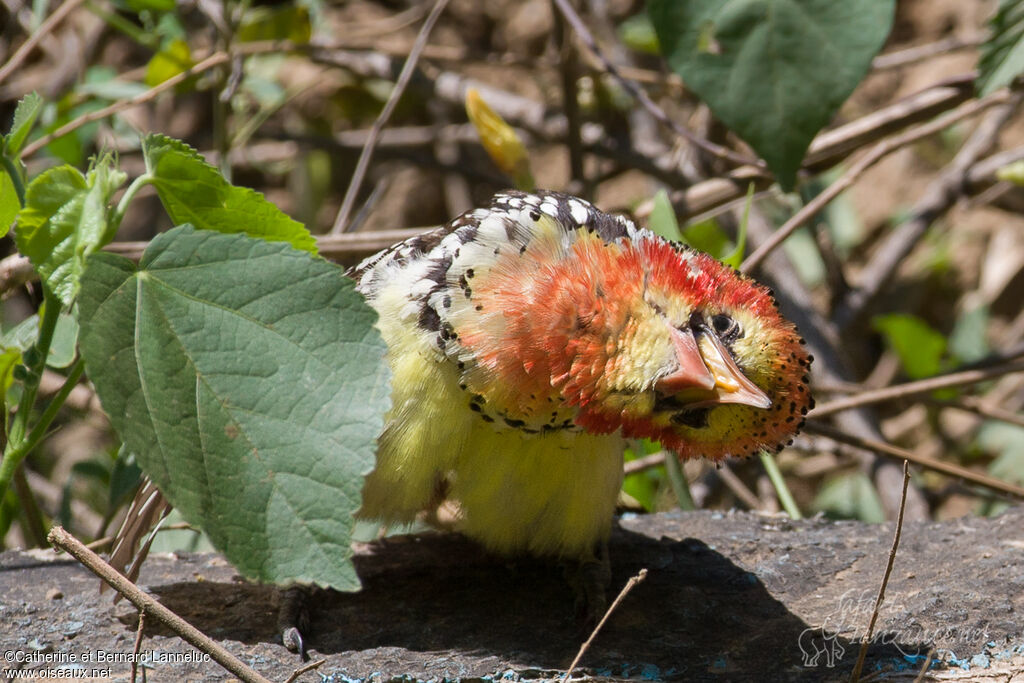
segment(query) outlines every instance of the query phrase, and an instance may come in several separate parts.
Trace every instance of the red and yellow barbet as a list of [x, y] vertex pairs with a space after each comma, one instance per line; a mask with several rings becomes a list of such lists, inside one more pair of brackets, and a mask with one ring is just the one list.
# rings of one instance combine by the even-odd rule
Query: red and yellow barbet
[[447, 501], [457, 509], [457, 528], [490, 549], [587, 560], [608, 537], [622, 477], [623, 452], [628, 438], [654, 438], [683, 459], [701, 456], [714, 459], [778, 450], [800, 427], [812, 401], [807, 384], [810, 359], [794, 326], [780, 316], [769, 290], [701, 252], [668, 241], [572, 196], [551, 192], [496, 194], [488, 208], [470, 211], [439, 230], [409, 240], [366, 260], [351, 273], [377, 313], [393, 373], [393, 406], [380, 439], [376, 468], [366, 481], [361, 517], [405, 523]]

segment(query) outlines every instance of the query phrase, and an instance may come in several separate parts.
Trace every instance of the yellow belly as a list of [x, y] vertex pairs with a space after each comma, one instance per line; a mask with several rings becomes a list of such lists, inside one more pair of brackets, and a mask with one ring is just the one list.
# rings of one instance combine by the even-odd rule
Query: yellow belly
[[392, 408], [379, 442], [376, 466], [365, 482], [360, 518], [393, 523], [408, 522], [447, 499], [458, 507], [456, 529], [496, 552], [509, 554], [518, 552], [565, 557], [585, 557], [608, 536], [621, 483], [623, 440], [617, 435], [593, 435], [582, 432], [563, 430], [532, 434], [486, 422], [469, 408], [467, 394], [458, 387], [459, 377], [455, 365], [440, 358], [427, 339], [399, 322], [399, 315], [382, 315], [379, 326], [388, 346], [393, 375]]

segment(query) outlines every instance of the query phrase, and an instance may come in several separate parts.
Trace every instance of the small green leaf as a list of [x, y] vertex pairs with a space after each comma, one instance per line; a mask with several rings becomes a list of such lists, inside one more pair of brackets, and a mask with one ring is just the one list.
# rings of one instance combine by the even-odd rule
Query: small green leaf
[[831, 516], [839, 518], [856, 519], [869, 523], [880, 523], [885, 521], [885, 515], [879, 497], [870, 479], [863, 472], [855, 472], [834, 477], [825, 482], [814, 501], [814, 508]]
[[680, 230], [675, 212], [667, 193], [663, 188], [654, 195], [653, 204], [648, 222], [648, 228], [656, 234], [671, 241], [686, 242]]
[[258, 7], [247, 12], [236, 34], [237, 39], [244, 42], [286, 40], [299, 44], [308, 43], [312, 34], [312, 30], [308, 8], [295, 4], [276, 7]]
[[173, 12], [176, 7], [175, 0], [126, 0], [127, 6], [136, 12], [140, 12], [148, 10], [159, 12]]
[[1001, 422], [987, 421], [982, 426], [977, 435], [977, 443], [983, 450], [999, 454], [988, 467], [989, 473], [1002, 480], [1019, 485], [1024, 485], [1024, 428]]
[[914, 380], [938, 374], [943, 368], [942, 360], [948, 346], [945, 337], [918, 317], [910, 314], [887, 314], [874, 317], [871, 325], [882, 334], [888, 347], [897, 354], [907, 375]]
[[895, 0], [861, 0], [857, 2], [819, 0], [649, 0], [648, 10], [668, 64], [726, 125], [746, 141], [763, 157], [785, 190], [793, 187], [804, 155], [813, 137], [825, 126], [867, 72], [872, 59], [888, 35], [894, 15]]
[[727, 234], [714, 218], [708, 218], [703, 220], [687, 225], [684, 232], [682, 241], [697, 249], [717, 258], [722, 256], [731, 248], [731, 243]]
[[1011, 182], [1019, 186], [1024, 186], [1024, 161], [1017, 161], [997, 169], [996, 174], [997, 179]]
[[150, 477], [188, 521], [204, 530], [218, 549], [247, 577], [276, 583], [312, 583], [350, 590], [360, 585], [348, 558], [354, 511], [360, 506], [363, 477], [373, 468], [377, 437], [390, 404], [389, 373], [384, 358], [386, 348], [374, 326], [376, 315], [337, 266], [281, 243], [179, 226], [153, 239], [137, 268], [130, 260], [104, 252], [92, 255], [82, 281], [80, 347], [90, 377], [116, 431]]
[[113, 227], [108, 219], [110, 198], [127, 177], [114, 167], [113, 157], [107, 154], [85, 176], [69, 165], [52, 168], [39, 176], [27, 187], [25, 208], [19, 213], [16, 240], [19, 251], [30, 259], [42, 278], [65, 306], [70, 306], [78, 292], [79, 280], [87, 255], [111, 241]]
[[13, 383], [13, 371], [15, 366], [22, 363], [22, 357], [21, 352], [13, 348], [4, 348], [0, 353], [0, 388], [5, 396]]
[[188, 42], [181, 39], [176, 39], [169, 42], [151, 58], [147, 65], [144, 81], [147, 86], [154, 87], [165, 81], [186, 71], [195, 65]]
[[148, 172], [166, 210], [174, 223], [192, 225], [199, 229], [213, 230], [224, 233], [244, 233], [252, 237], [273, 241], [287, 242], [297, 249], [316, 255], [316, 241], [304, 226], [286, 215], [256, 191], [232, 185], [193, 149], [184, 143], [162, 135], [152, 134], [143, 138], [142, 147]]
[[738, 229], [737, 242], [733, 250], [721, 258], [722, 262], [736, 269], [739, 268], [744, 258], [749, 217], [755, 188], [753, 183], [749, 183], [742, 218]]
[[656, 55], [660, 54], [660, 47], [657, 36], [649, 16], [645, 12], [625, 19], [618, 27], [619, 36], [623, 43], [631, 49], [642, 53]]
[[991, 34], [987, 41], [981, 46], [976, 87], [980, 96], [985, 96], [998, 89], [1009, 84], [1024, 73], [1024, 0], [1000, 0], [999, 7], [990, 24]]
[[6, 170], [0, 167], [0, 238], [8, 234], [21, 208], [16, 190], [14, 184]]
[[3, 153], [12, 159], [18, 155], [34, 124], [43, 106], [43, 99], [35, 92], [31, 92], [21, 99], [16, 107], [10, 132], [4, 138], [4, 146]]
[[987, 336], [990, 319], [989, 306], [981, 304], [969, 309], [959, 315], [952, 331], [949, 336], [949, 350], [959, 361], [968, 363], [980, 360], [986, 356], [991, 351]]
[[108, 501], [109, 509], [116, 509], [128, 501], [138, 488], [142, 478], [142, 472], [133, 454], [128, 453], [122, 444], [113, 460], [110, 476], [108, 495]]
[[[77, 337], [79, 328], [77, 321], [73, 316], [61, 313], [58, 318], [46, 363], [51, 368], [60, 369], [68, 367], [74, 361], [76, 354]], [[0, 348], [10, 351], [16, 351], [19, 355], [26, 351], [36, 343], [39, 335], [39, 314], [34, 314], [0, 335]]]

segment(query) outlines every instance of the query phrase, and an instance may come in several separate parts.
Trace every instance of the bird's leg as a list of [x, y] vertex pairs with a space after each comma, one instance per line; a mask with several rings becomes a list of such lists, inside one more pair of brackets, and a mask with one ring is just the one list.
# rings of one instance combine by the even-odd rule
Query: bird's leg
[[310, 617], [309, 613], [311, 594], [312, 589], [299, 586], [281, 589], [277, 623], [278, 631], [281, 635], [283, 644], [291, 651], [300, 654], [304, 662], [308, 659], [303, 634], [308, 634], [310, 627]]
[[591, 555], [565, 565], [566, 577], [575, 595], [575, 610], [578, 622], [584, 630], [591, 630], [602, 617], [607, 607], [606, 591], [611, 582], [611, 570], [607, 542], [599, 542]]

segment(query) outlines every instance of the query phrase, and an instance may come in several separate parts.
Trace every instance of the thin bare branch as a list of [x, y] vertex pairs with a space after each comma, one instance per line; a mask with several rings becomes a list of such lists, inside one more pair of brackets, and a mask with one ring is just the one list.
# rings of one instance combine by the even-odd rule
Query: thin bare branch
[[53, 28], [86, 0], [66, 0], [63, 4], [59, 7], [41, 24], [36, 32], [23, 43], [15, 53], [0, 69], [0, 84], [16, 70], [32, 52], [43, 38], [51, 32]]
[[148, 595], [119, 573], [60, 526], [55, 526], [49, 532], [48, 539], [51, 544], [69, 553], [96, 575], [128, 599], [135, 607], [153, 617], [199, 650], [208, 654], [224, 668], [246, 683], [270, 683], [270, 681], [248, 666], [218, 643], [204, 634], [165, 606]]
[[988, 368], [956, 372], [921, 380], [864, 392], [855, 395], [821, 404], [808, 413], [809, 418], [819, 418], [845, 410], [857, 407], [929, 393], [934, 390], [971, 384], [1017, 372], [1024, 372], [1024, 359]]
[[562, 683], [566, 683], [570, 679], [574, 669], [587, 651], [598, 634], [614, 611], [630, 591], [647, 577], [648, 570], [644, 567], [634, 576], [629, 579], [613, 602], [608, 608], [600, 621], [593, 630], [590, 636], [582, 645], [562, 680]]
[[695, 134], [669, 117], [665, 111], [655, 103], [637, 83], [624, 77], [616, 66], [605, 56], [587, 27], [571, 5], [568, 0], [553, 0], [560, 12], [594, 56], [599, 60], [607, 72], [613, 76], [655, 119], [679, 136], [696, 146], [718, 157], [740, 165], [750, 165], [763, 168], [763, 162], [753, 159], [707, 140]]
[[998, 91], [983, 99], [970, 101], [928, 123], [920, 125], [877, 145], [852, 165], [848, 171], [805, 205], [754, 252], [745, 259], [740, 268], [744, 272], [749, 272], [758, 266], [768, 253], [775, 249], [791, 234], [814, 217], [842, 192], [847, 189], [866, 171], [894, 151], [939, 132], [959, 121], [977, 114], [992, 106], [1009, 102], [1014, 96], [1007, 91]]
[[970, 115], [992, 105], [1000, 106], [985, 118], [963, 145], [952, 162], [928, 187], [910, 212], [910, 218], [889, 234], [860, 273], [860, 285], [848, 293], [836, 308], [835, 319], [841, 331], [847, 329], [859, 320], [869, 305], [886, 287], [896, 272], [899, 265], [920, 241], [937, 218], [946, 212], [965, 193], [967, 173], [972, 165], [991, 148], [1003, 127], [1021, 101], [1021, 95], [1003, 89], [983, 99], [969, 102], [933, 122], [937, 124], [944, 119], [951, 119], [959, 113]]
[[876, 600], [871, 616], [867, 632], [862, 640], [856, 663], [850, 678], [851, 683], [858, 683], [869, 646], [870, 646], [874, 630], [890, 576], [893, 568], [896, 554], [899, 546], [902, 530], [907, 492], [910, 479], [909, 462], [904, 459], [903, 468], [903, 481], [900, 507], [893, 539], [882, 581], [880, 585]]
[[336, 235], [345, 232], [350, 214], [372, 157], [377, 135], [390, 118], [413, 74], [420, 55], [425, 46], [430, 33], [449, 0], [437, 0], [423, 25], [383, 108], [372, 127], [366, 143], [357, 162], [353, 175], [330, 233]]
[[21, 158], [27, 158], [54, 140], [64, 136], [87, 124], [153, 100], [160, 94], [170, 89], [189, 78], [230, 60], [231, 55], [219, 51], [201, 61], [192, 67], [182, 72], [152, 88], [134, 97], [124, 100], [120, 100], [106, 107], [90, 112], [71, 121], [53, 132], [25, 146], [21, 153]]
[[825, 436], [833, 440], [890, 457], [909, 461], [919, 466], [970, 482], [997, 492], [1024, 499], [1024, 488], [957, 465], [919, 455], [909, 450], [897, 447], [882, 441], [868, 439], [853, 435], [815, 421], [806, 423], [804, 429], [808, 432]]

